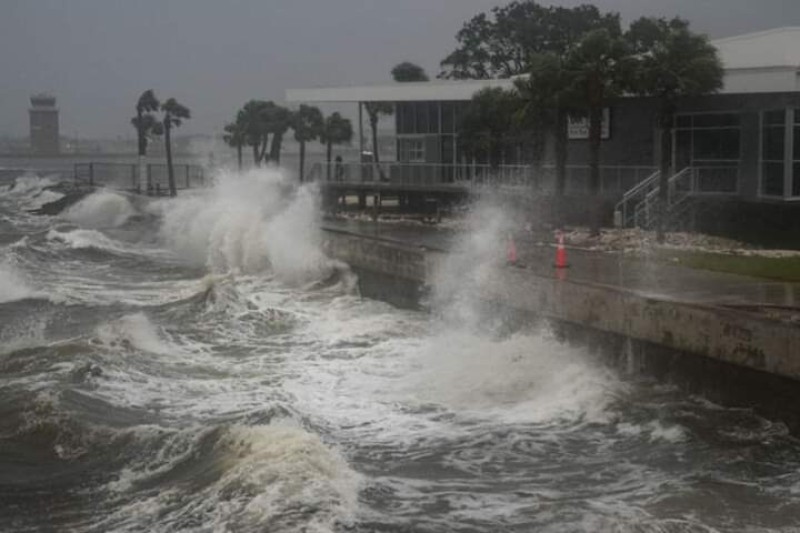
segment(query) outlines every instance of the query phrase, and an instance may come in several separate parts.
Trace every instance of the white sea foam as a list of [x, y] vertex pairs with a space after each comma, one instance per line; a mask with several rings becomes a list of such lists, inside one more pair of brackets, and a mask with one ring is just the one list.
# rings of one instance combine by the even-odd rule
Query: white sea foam
[[36, 291], [31, 288], [29, 280], [25, 276], [10, 260], [0, 262], [0, 303], [4, 303], [38, 296]]
[[66, 219], [82, 227], [98, 229], [119, 227], [137, 212], [124, 195], [110, 191], [102, 190], [87, 196], [71, 207], [61, 216]]
[[102, 325], [97, 328], [97, 335], [100, 342], [107, 346], [112, 347], [134, 348], [156, 354], [167, 354], [171, 353], [171, 348], [161, 337], [157, 328], [147, 317], [144, 313], [137, 313], [126, 315], [117, 320]]
[[[183, 529], [188, 521], [201, 520], [212, 531], [246, 531], [277, 530], [289, 532], [331, 532], [339, 525], [351, 523], [355, 516], [360, 478], [336, 451], [324, 445], [319, 438], [288, 421], [278, 421], [268, 425], [251, 426], [235, 425], [226, 428], [215, 442], [210, 457], [199, 455], [197, 439], [187, 447], [169, 439], [167, 448], [155, 455], [152, 462], [135, 471], [125, 470], [119, 480], [110, 484], [108, 488], [117, 492], [130, 490], [139, 481], [168, 472], [171, 467], [193, 460], [212, 461], [222, 474], [209, 485], [194, 490], [190, 497], [181, 493], [182, 506], [173, 505], [179, 489], [162, 489], [160, 494], [138, 500], [118, 510], [98, 525], [119, 531], [146, 526], [153, 531]], [[177, 437], [187, 436], [185, 431]]]
[[252, 170], [242, 173], [221, 172], [212, 188], [157, 203], [156, 208], [164, 218], [161, 234], [166, 243], [186, 260], [204, 265], [217, 272], [229, 271], [251, 273], [269, 270], [286, 282], [302, 283], [323, 277], [335, 266], [320, 250], [321, 239], [318, 222], [319, 213], [316, 190], [310, 187], [294, 188], [289, 179], [278, 168]]
[[69, 231], [60, 231], [52, 229], [46, 234], [47, 240], [60, 242], [74, 249], [91, 249], [106, 250], [118, 252], [122, 252], [126, 251], [122, 244], [114, 241], [99, 231], [92, 229], [77, 229]]

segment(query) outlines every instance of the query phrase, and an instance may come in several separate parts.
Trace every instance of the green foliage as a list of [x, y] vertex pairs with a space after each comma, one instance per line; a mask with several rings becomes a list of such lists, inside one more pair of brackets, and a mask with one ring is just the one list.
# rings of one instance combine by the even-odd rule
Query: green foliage
[[191, 118], [190, 111], [189, 109], [178, 102], [174, 98], [170, 98], [166, 102], [162, 104], [161, 108], [164, 113], [162, 123], [165, 129], [168, 130], [174, 127], [179, 127], [183, 121]]
[[394, 66], [391, 71], [391, 74], [395, 82], [422, 82], [429, 81], [429, 79], [423, 68], [411, 62], [405, 61]]
[[324, 123], [323, 115], [317, 107], [302, 104], [293, 116], [292, 125], [295, 140], [301, 143], [314, 140], [318, 138], [322, 131]]
[[521, 106], [521, 102], [516, 91], [499, 88], [485, 88], [475, 94], [465, 110], [460, 124], [461, 140], [466, 150], [478, 159], [487, 159], [494, 166], [499, 165], [503, 149], [509, 140], [509, 134], [515, 131], [518, 125], [517, 115]]
[[715, 47], [709, 42], [706, 36], [691, 32], [688, 22], [678, 17], [670, 20], [654, 18], [641, 18], [632, 23], [626, 35], [626, 39], [636, 56], [636, 66], [632, 83], [633, 90], [638, 94], [657, 97], [672, 102], [682, 97], [702, 95], [715, 92], [722, 88], [724, 71]]
[[441, 62], [442, 71], [438, 77], [458, 79], [475, 79], [506, 78], [528, 72], [530, 65], [529, 60], [532, 55], [549, 52], [562, 56], [584, 34], [590, 30], [603, 28], [619, 33], [619, 17], [617, 13], [603, 14], [593, 5], [583, 5], [572, 8], [542, 6], [531, 0], [514, 0], [506, 6], [493, 8], [489, 14], [483, 12], [469, 20], [456, 35], [458, 47]]
[[176, 101], [174, 98], [170, 98], [160, 106], [163, 114], [161, 124], [163, 125], [168, 172], [170, 195], [174, 197], [177, 193], [174, 175], [171, 146], [171, 139], [170, 132], [173, 127], [179, 127], [183, 121], [191, 118], [190, 110], [185, 106]]
[[320, 141], [324, 144], [341, 144], [348, 143], [352, 140], [353, 134], [353, 130], [351, 121], [341, 116], [339, 112], [335, 112], [324, 120], [323, 128], [320, 134]]
[[[263, 161], [273, 160], [275, 163], [279, 163], [280, 154], [283, 136], [293, 123], [293, 115], [289, 110], [270, 101], [256, 100], [249, 100], [242, 108], [237, 116], [237, 121], [240, 120], [244, 131], [246, 145], [252, 146], [254, 162], [257, 166]], [[271, 150], [267, 156], [268, 146]], [[272, 136], [270, 145], [270, 135]]]
[[160, 123], [152, 113], [159, 110], [160, 104], [158, 100], [155, 96], [153, 90], [147, 90], [142, 93], [137, 101], [136, 108], [136, 116], [131, 119], [131, 123], [137, 131], [138, 149], [139, 156], [145, 156], [148, 142], [153, 136], [162, 134], [162, 128]]

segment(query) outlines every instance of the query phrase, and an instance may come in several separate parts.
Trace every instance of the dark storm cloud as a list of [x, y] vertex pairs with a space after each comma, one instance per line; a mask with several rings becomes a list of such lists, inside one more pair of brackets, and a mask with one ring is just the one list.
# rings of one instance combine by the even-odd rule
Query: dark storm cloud
[[[222, 2], [215, 0], [132, 0], [13, 0], [0, 5], [0, 134], [25, 135], [27, 127], [27, 98], [31, 92], [48, 91], [57, 94], [62, 112], [62, 131], [69, 136], [130, 136], [134, 132], [127, 123], [137, 94], [150, 87], [163, 97], [174, 96], [192, 108], [195, 117], [183, 132], [217, 131], [243, 101], [253, 97], [282, 100], [285, 88], [386, 81], [391, 65], [406, 59], [422, 64], [430, 73], [436, 73], [439, 61], [453, 47], [455, 31], [473, 14], [506, 2], [484, 0], [241, 0]], [[601, 9], [619, 11], [626, 20], [643, 15], [681, 16], [691, 19], [695, 28], [716, 37], [800, 23], [800, 1], [788, 0], [596, 0]], [[561, 5], [573, 5], [584, 2], [562, 0]]]

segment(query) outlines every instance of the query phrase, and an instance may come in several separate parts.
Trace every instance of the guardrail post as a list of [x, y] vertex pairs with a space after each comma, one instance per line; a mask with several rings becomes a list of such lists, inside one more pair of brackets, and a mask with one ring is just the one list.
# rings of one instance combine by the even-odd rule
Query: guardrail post
[[132, 190], [138, 190], [138, 186], [136, 173], [137, 165], [132, 163], [130, 167], [131, 171], [131, 180]]
[[185, 173], [186, 185], [186, 189], [190, 189], [190, 167], [187, 163], [187, 165], [185, 165]]

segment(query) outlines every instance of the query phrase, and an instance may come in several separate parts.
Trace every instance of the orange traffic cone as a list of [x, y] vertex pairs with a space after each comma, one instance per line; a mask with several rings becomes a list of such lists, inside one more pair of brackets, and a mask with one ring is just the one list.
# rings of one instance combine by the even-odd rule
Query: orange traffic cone
[[564, 244], [564, 238], [563, 233], [559, 231], [558, 234], [558, 241], [556, 251], [555, 268], [561, 269], [569, 267], [567, 260], [566, 251]]
[[509, 234], [507, 244], [507, 263], [511, 265], [516, 265], [518, 260], [517, 249], [512, 235]]

